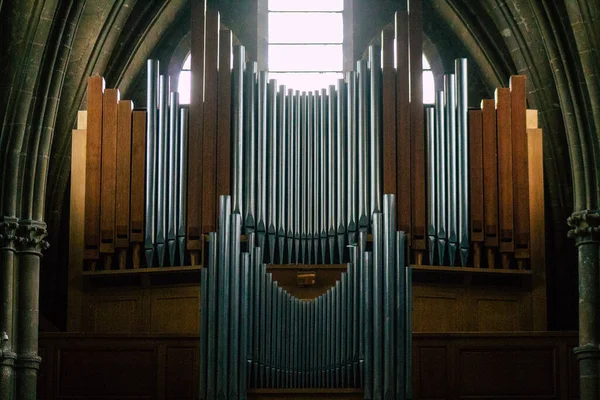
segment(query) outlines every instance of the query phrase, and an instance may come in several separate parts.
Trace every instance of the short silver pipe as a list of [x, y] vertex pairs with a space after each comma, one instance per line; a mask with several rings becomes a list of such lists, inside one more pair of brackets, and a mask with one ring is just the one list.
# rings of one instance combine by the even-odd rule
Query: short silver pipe
[[168, 212], [167, 208], [168, 198], [167, 182], [168, 178], [167, 145], [168, 133], [169, 81], [168, 76], [159, 75], [159, 98], [157, 146], [157, 184], [156, 207], [156, 228], [154, 241], [156, 249], [157, 263], [159, 267], [165, 266], [165, 262], [167, 225]]
[[[231, 182], [232, 212], [242, 214], [244, 209], [243, 202], [243, 187], [244, 165], [243, 158], [245, 137], [244, 130], [244, 85], [245, 63], [245, 51], [243, 46], [234, 46], [233, 53], [233, 70], [231, 75], [232, 83], [231, 88], [232, 92], [231, 111], [231, 170]], [[223, 76], [230, 76], [227, 74], [221, 74]]]
[[179, 207], [177, 211], [177, 235], [179, 259], [179, 265], [186, 265], [186, 238], [187, 206], [187, 199], [188, 151], [189, 123], [189, 107], [181, 106], [179, 113], [179, 172], [178, 177], [179, 181], [177, 186], [178, 190]]
[[435, 168], [437, 179], [436, 183], [437, 203], [436, 222], [437, 220], [438, 262], [439, 265], [444, 265], [445, 257], [445, 252], [447, 245], [447, 219], [446, 215], [447, 195], [447, 174], [446, 170], [447, 166], [447, 144], [445, 114], [445, 96], [443, 91], [437, 91], [435, 101], [436, 140], [436, 161]]
[[167, 236], [167, 246], [169, 258], [169, 265], [176, 265], [177, 247], [177, 217], [180, 206], [179, 191], [177, 190], [179, 182], [178, 173], [179, 175], [179, 120], [178, 116], [179, 106], [179, 94], [176, 92], [170, 92], [170, 100], [168, 130], [168, 150], [167, 154], [168, 162], [168, 181], [167, 185], [168, 195], [168, 213]]
[[284, 264], [286, 227], [286, 214], [287, 192], [286, 188], [287, 184], [287, 132], [286, 87], [280, 84], [277, 96], [276, 130], [277, 144], [277, 193], [276, 197], [277, 207], [277, 217], [276, 221], [277, 231], [277, 250], [278, 260], [280, 264]]
[[157, 158], [156, 153], [158, 137], [157, 121], [158, 113], [158, 86], [159, 64], [158, 60], [147, 60], [147, 107], [146, 138], [146, 162], [145, 185], [145, 214], [144, 243], [146, 262], [147, 267], [154, 267], [154, 242], [156, 226], [155, 211], [156, 213], [156, 182], [157, 176], [156, 171], [156, 167]]
[[346, 103], [347, 135], [346, 133], [347, 147], [347, 177], [346, 181], [347, 203], [347, 216], [346, 216], [348, 235], [348, 243], [351, 244], [355, 243], [355, 233], [358, 228], [358, 193], [357, 189], [358, 173], [358, 160], [357, 156], [358, 140], [356, 106], [356, 76], [355, 72], [349, 72], [346, 74], [347, 88]]
[[382, 171], [382, 126], [383, 122], [382, 107], [382, 88], [381, 47], [370, 45], [369, 50], [370, 78], [370, 158], [370, 209], [371, 213], [382, 211], [382, 188], [383, 184]]
[[369, 153], [369, 98], [368, 94], [369, 80], [369, 73], [366, 60], [357, 61], [358, 85], [358, 106], [357, 110], [358, 114], [358, 179], [358, 227], [362, 230], [367, 230], [370, 224], [370, 210], [369, 167], [367, 158]]
[[436, 166], [438, 155], [435, 150], [437, 146], [436, 141], [435, 110], [431, 107], [425, 108], [426, 120], [427, 157], [427, 175], [428, 191], [427, 195], [428, 207], [428, 224], [427, 233], [428, 237], [429, 265], [435, 265], [435, 249], [437, 246], [437, 228], [438, 224], [437, 220], [438, 214], [438, 201], [439, 193], [437, 193], [437, 184], [438, 175], [436, 171]]
[[346, 127], [346, 86], [343, 79], [337, 80], [336, 115], [335, 147], [336, 151], [336, 191], [337, 195], [336, 210], [336, 219], [335, 223], [338, 236], [338, 262], [343, 264], [344, 260], [346, 231], [346, 203], [347, 195], [346, 178], [347, 156]]
[[447, 152], [448, 156], [447, 163], [447, 168], [448, 184], [447, 188], [448, 200], [447, 204], [448, 210], [448, 247], [449, 265], [453, 266], [455, 262], [458, 239], [458, 200], [457, 157], [458, 155], [456, 127], [456, 91], [454, 74], [444, 76], [446, 100], [446, 115]]
[[269, 82], [267, 90], [267, 149], [268, 169], [267, 176], [267, 221], [268, 243], [268, 261], [272, 264], [275, 260], [275, 247], [277, 227], [277, 161], [278, 157], [277, 136], [277, 105], [276, 101], [277, 93], [277, 81], [272, 78]]

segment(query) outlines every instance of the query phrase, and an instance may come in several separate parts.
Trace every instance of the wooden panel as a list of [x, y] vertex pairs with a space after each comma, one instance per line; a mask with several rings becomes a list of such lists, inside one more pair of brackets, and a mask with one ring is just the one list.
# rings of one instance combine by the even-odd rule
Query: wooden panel
[[[114, 253], [115, 237], [115, 217], [116, 183], [117, 145], [117, 113], [119, 98], [119, 93], [118, 89], [107, 89], [104, 91], [103, 102], [102, 159], [101, 186], [101, 202], [100, 253]], [[109, 264], [104, 267], [109, 270], [112, 266]]]
[[[132, 114], [134, 104], [130, 101], [126, 100], [119, 102], [118, 106], [117, 121], [117, 145], [116, 182], [116, 207], [115, 224], [116, 236], [115, 247], [120, 248], [127, 248], [129, 244], [130, 198], [131, 164]], [[119, 266], [125, 268], [124, 263]]]
[[[526, 122], [526, 78], [523, 74], [510, 77], [511, 109], [511, 125], [512, 147], [513, 173], [514, 206], [515, 252], [515, 258], [520, 259], [530, 258], [530, 242], [529, 197], [528, 160]], [[519, 262], [519, 267], [523, 267], [523, 263]]]
[[72, 135], [71, 166], [70, 214], [69, 229], [69, 251], [68, 284], [67, 326], [69, 331], [76, 331], [80, 330], [82, 299], [82, 280], [81, 276], [84, 256], [84, 245], [83, 241], [84, 235], [85, 218], [86, 158], [86, 130], [73, 130]]
[[477, 299], [476, 311], [477, 331], [485, 331], [489, 332], [500, 331], [519, 331], [521, 327], [520, 324], [520, 317], [519, 313], [520, 307], [518, 301], [514, 299], [489, 298], [487, 299]]
[[190, 105], [190, 117], [188, 147], [188, 163], [187, 186], [187, 249], [191, 251], [192, 264], [198, 264], [198, 253], [202, 248], [201, 225], [202, 174], [203, 124], [204, 114], [203, 108], [204, 96], [205, 32], [206, 0], [198, 0], [191, 3], [191, 76], [192, 74]]
[[554, 372], [556, 367], [555, 351], [551, 348], [545, 349], [535, 349], [485, 348], [471, 349], [465, 348], [460, 351], [458, 358], [458, 387], [460, 396], [468, 396], [472, 398], [476, 396], [485, 397], [497, 396], [503, 398], [527, 398], [545, 396], [552, 399], [556, 394], [556, 377]]
[[470, 151], [469, 155], [470, 175], [470, 193], [471, 201], [470, 205], [471, 211], [471, 240], [475, 242], [481, 242], [485, 240], [484, 231], [484, 202], [483, 195], [484, 191], [483, 168], [483, 115], [481, 110], [471, 110], [469, 113], [469, 139]]
[[498, 193], [497, 148], [496, 113], [494, 100], [482, 100], [482, 107], [483, 147], [483, 161], [484, 169], [483, 178], [485, 183], [484, 192], [485, 240], [485, 244], [486, 248], [493, 248], [498, 247], [499, 243], [498, 234]]
[[[102, 100], [105, 82], [103, 78], [99, 76], [88, 77], [88, 94], [87, 102], [88, 106], [86, 154], [86, 179], [85, 216], [85, 243], [84, 258], [88, 260], [97, 260], [99, 257], [99, 247], [100, 241], [99, 237], [100, 227], [100, 204], [101, 170], [102, 128]], [[94, 264], [90, 267], [93, 269]]]
[[[499, 207], [499, 218], [500, 252], [505, 253], [503, 257], [509, 257], [508, 253], [514, 252], [513, 185], [513, 168], [512, 145], [511, 122], [511, 102], [510, 89], [506, 88], [497, 88], [495, 94], [497, 115], [498, 167]], [[504, 269], [508, 267], [505, 262], [503, 264]]]
[[412, 248], [417, 251], [416, 264], [421, 264], [420, 260], [426, 248], [426, 184], [425, 165], [426, 161], [425, 152], [424, 116], [422, 94], [422, 19], [421, 0], [409, 0], [409, 42], [410, 64], [410, 99], [411, 115], [410, 119], [411, 135], [411, 170], [412, 208], [412, 229], [411, 233], [412, 243]]
[[[171, 333], [195, 333], [199, 332], [199, 311], [200, 297], [198, 288], [189, 288], [166, 289], [158, 290], [152, 294], [151, 307], [150, 332]], [[177, 320], [173, 319], [173, 315], [177, 315]]]
[[216, 230], [217, 207], [216, 194], [217, 172], [217, 117], [218, 95], [218, 67], [219, 31], [220, 17], [217, 11], [209, 9], [206, 14], [205, 96], [204, 101], [204, 118], [202, 159], [203, 163], [202, 170], [202, 233], [208, 233]]
[[156, 352], [150, 349], [103, 348], [99, 349], [85, 348], [67, 349], [60, 351], [58, 374], [59, 399], [90, 398], [117, 399], [131, 398], [142, 399], [150, 399], [155, 398], [157, 376], [156, 361]]
[[419, 365], [418, 370], [418, 385], [414, 388], [416, 397], [420, 399], [443, 399], [447, 397], [448, 393], [448, 372], [447, 367], [448, 363], [447, 356], [447, 349], [445, 346], [441, 347], [427, 347], [423, 346], [418, 348], [418, 361]]
[[139, 322], [141, 307], [141, 300], [138, 296], [126, 295], [114, 295], [116, 296], [99, 297], [94, 299], [93, 310], [93, 332], [121, 332], [126, 333], [139, 331]]
[[460, 320], [462, 312], [460, 302], [455, 290], [436, 287], [430, 287], [418, 286], [413, 288], [413, 311], [412, 315], [414, 332], [449, 332], [460, 331], [464, 323]]
[[[337, 265], [313, 265], [292, 264], [290, 265], [268, 265], [268, 272], [272, 273], [273, 279], [275, 281], [290, 294], [301, 299], [313, 299], [324, 293], [330, 288], [335, 285], [336, 281], [340, 280], [342, 273], [347, 271], [346, 266], [340, 267]], [[315, 272], [316, 276], [316, 281], [314, 285], [308, 286], [298, 286], [297, 273], [309, 271]]]
[[396, 182], [397, 184], [396, 153], [396, 86], [394, 64], [394, 30], [387, 29], [382, 31], [382, 90], [383, 136], [382, 156], [383, 160], [383, 193], [397, 195]]
[[547, 329], [546, 289], [545, 228], [545, 213], [543, 167], [543, 137], [541, 129], [527, 129], [527, 136], [528, 146], [529, 202], [530, 231], [532, 282], [532, 295], [533, 307], [534, 329], [539, 330]]
[[130, 241], [137, 243], [143, 243], [144, 239], [144, 205], [145, 192], [144, 188], [145, 176], [145, 169], [146, 129], [146, 111], [136, 110], [133, 113], [133, 127], [132, 142], [131, 165], [131, 176], [130, 223]]
[[195, 399], [198, 385], [197, 366], [199, 361], [196, 356], [196, 349], [193, 347], [170, 347], [166, 349], [166, 372], [165, 370], [166, 379], [165, 398], [168, 400], [191, 400]]
[[412, 177], [411, 166], [411, 146], [410, 123], [410, 105], [409, 92], [410, 88], [408, 28], [408, 14], [405, 10], [395, 13], [395, 30], [396, 60], [397, 75], [396, 82], [396, 111], [397, 159], [397, 170], [401, 172], [397, 174], [397, 229], [408, 234], [411, 232], [411, 181]]
[[219, 204], [218, 199], [220, 195], [232, 195], [231, 188], [231, 159], [232, 153], [231, 140], [232, 134], [231, 129], [232, 75], [231, 71], [232, 65], [232, 32], [229, 30], [220, 30], [219, 56], [218, 91], [219, 92], [218, 105], [218, 125], [217, 148], [217, 164], [216, 195], [215, 204]]
[[87, 110], [79, 110], [77, 116], [77, 122], [76, 129], [81, 130], [87, 130], [87, 124], [88, 114]]
[[313, 400], [317, 399], [338, 400], [358, 400], [364, 398], [362, 390], [358, 389], [276, 389], [257, 389], [248, 391], [248, 398], [252, 400], [277, 400], [281, 399], [296, 400]]

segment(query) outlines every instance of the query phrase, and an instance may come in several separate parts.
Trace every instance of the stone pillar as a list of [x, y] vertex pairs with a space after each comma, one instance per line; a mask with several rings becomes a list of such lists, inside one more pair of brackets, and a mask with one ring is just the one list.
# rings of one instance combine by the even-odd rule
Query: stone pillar
[[570, 237], [575, 239], [578, 250], [579, 296], [579, 346], [574, 350], [579, 362], [580, 378], [581, 400], [591, 400], [600, 399], [600, 300], [599, 296], [600, 284], [600, 211], [584, 210], [573, 214], [567, 221], [572, 230], [568, 232]]
[[19, 222], [18, 237], [19, 246], [18, 251], [18, 288], [17, 292], [18, 304], [17, 326], [19, 335], [17, 339], [18, 347], [16, 366], [17, 375], [16, 382], [16, 400], [36, 400], [37, 375], [41, 359], [38, 354], [39, 306], [39, 287], [41, 252], [49, 246], [45, 240], [46, 234], [46, 224], [38, 221], [25, 220]]
[[16, 218], [4, 217], [0, 217], [0, 399], [12, 399], [15, 391], [15, 362], [17, 357], [16, 352], [16, 333], [14, 322], [16, 315], [14, 311], [15, 303], [15, 285], [16, 281], [15, 270], [18, 220]]

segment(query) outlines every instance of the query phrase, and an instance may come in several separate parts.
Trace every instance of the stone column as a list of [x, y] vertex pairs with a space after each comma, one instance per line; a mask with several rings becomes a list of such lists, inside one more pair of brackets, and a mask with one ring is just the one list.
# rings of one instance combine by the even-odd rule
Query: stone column
[[579, 346], [574, 350], [579, 362], [580, 378], [581, 400], [591, 400], [600, 399], [600, 304], [599, 300], [600, 268], [600, 211], [584, 210], [573, 214], [567, 221], [572, 230], [568, 232], [570, 237], [575, 239], [578, 250], [579, 296]]
[[14, 311], [15, 303], [15, 286], [16, 282], [15, 269], [18, 221], [16, 218], [4, 217], [0, 217], [0, 336], [0, 399], [12, 399], [14, 394], [15, 386], [15, 362], [17, 357], [16, 352], [16, 332], [14, 324], [14, 320], [16, 315]]
[[38, 221], [25, 220], [19, 222], [18, 235], [19, 246], [18, 251], [18, 316], [17, 320], [18, 336], [18, 349], [16, 365], [17, 374], [16, 383], [16, 400], [36, 400], [37, 375], [41, 359], [38, 354], [39, 306], [39, 287], [41, 252], [49, 246], [45, 240], [46, 234], [46, 224]]

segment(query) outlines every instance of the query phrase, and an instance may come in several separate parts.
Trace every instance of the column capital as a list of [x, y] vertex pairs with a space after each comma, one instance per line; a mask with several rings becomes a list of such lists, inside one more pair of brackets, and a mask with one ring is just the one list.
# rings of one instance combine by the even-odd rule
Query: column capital
[[575, 239], [577, 245], [579, 245], [591, 242], [600, 242], [600, 210], [581, 210], [573, 213], [567, 220], [568, 225], [572, 228], [568, 233], [568, 237]]
[[45, 239], [47, 235], [47, 228], [46, 223], [40, 221], [28, 220], [20, 220], [17, 234], [18, 236], [16, 240], [19, 244], [19, 252], [24, 253], [33, 253], [41, 256], [41, 252], [49, 247], [49, 243]]
[[577, 356], [578, 360], [589, 359], [600, 359], [600, 346], [593, 344], [588, 344], [574, 348], [573, 353]]
[[17, 231], [19, 224], [17, 218], [13, 217], [0, 216], [0, 249], [4, 249], [15, 250], [15, 248], [17, 237]]
[[16, 361], [16, 367], [20, 369], [28, 369], [39, 370], [42, 359], [38, 355], [34, 354], [29, 354], [18, 354]]

